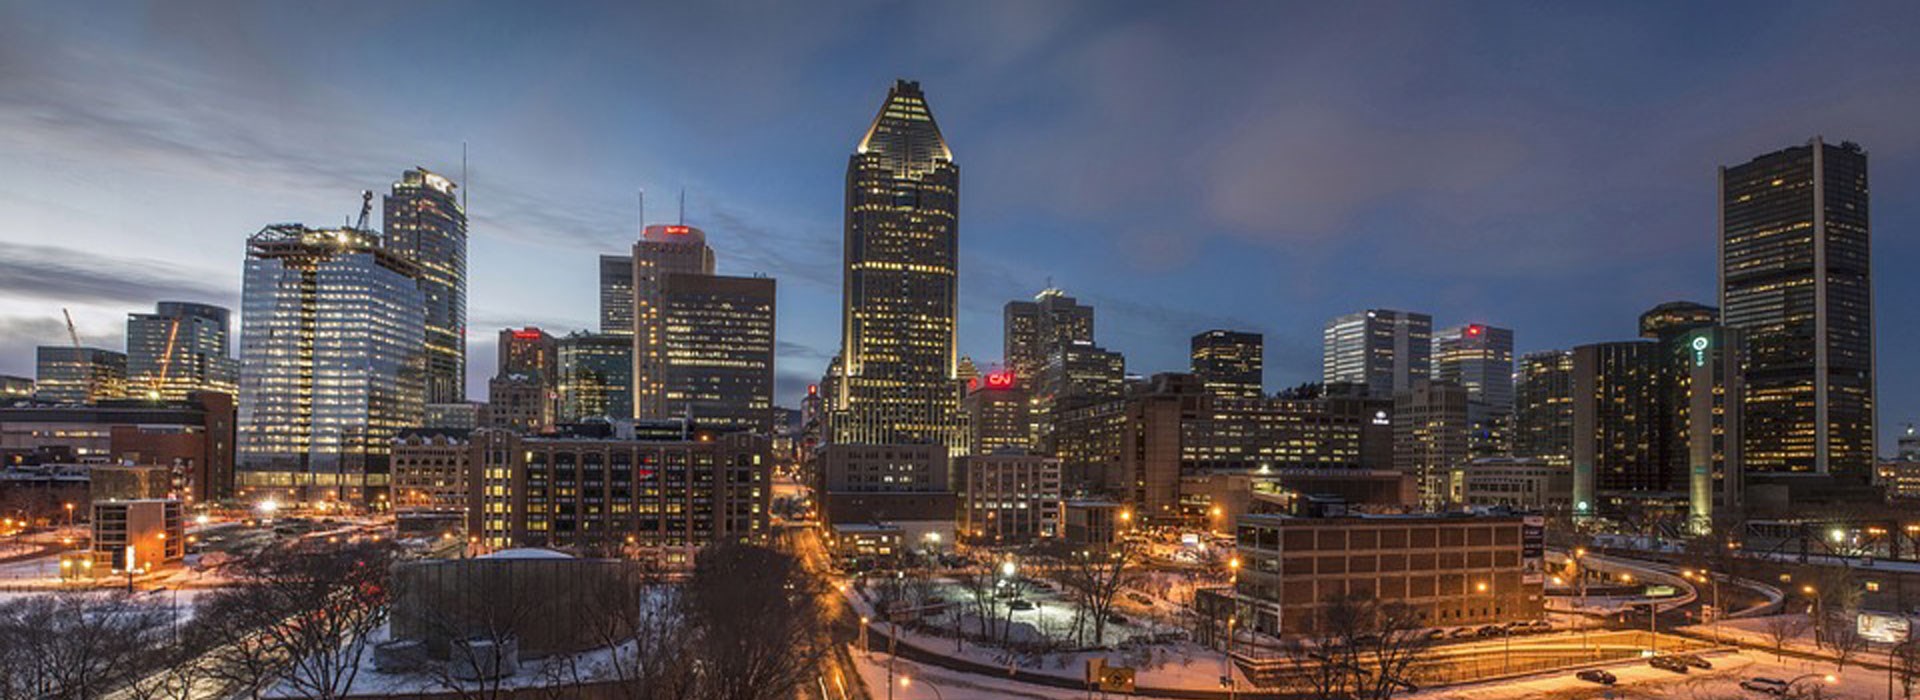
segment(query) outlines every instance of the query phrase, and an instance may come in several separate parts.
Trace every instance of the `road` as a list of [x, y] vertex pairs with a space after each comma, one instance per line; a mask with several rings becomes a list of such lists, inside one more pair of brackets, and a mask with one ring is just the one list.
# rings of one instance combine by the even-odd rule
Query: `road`
[[808, 572], [821, 582], [819, 602], [823, 619], [829, 621], [819, 632], [819, 642], [828, 650], [822, 660], [814, 683], [803, 693], [804, 697], [820, 700], [868, 700], [870, 696], [853, 662], [846, 652], [847, 645], [856, 640], [858, 633], [858, 620], [847, 605], [839, 587], [845, 584], [834, 575], [830, 557], [815, 527], [795, 524], [777, 528], [774, 535], [774, 546], [798, 557]]

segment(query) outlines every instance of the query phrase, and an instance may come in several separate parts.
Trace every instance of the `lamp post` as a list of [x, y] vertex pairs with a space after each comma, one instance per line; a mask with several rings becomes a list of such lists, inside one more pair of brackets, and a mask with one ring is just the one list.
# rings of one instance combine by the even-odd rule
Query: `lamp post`
[[1812, 600], [1812, 604], [1809, 608], [1809, 613], [1812, 618], [1812, 626], [1815, 637], [1816, 647], [1820, 646], [1824, 636], [1823, 632], [1824, 612], [1822, 599], [1818, 596], [1818, 591], [1813, 585], [1804, 585], [1801, 591]]
[[[937, 700], [944, 700], [943, 694], [937, 686], [930, 682], [922, 680], [922, 684], [933, 690]], [[902, 676], [900, 679], [900, 685], [903, 689], [911, 686], [914, 680], [909, 676]]]

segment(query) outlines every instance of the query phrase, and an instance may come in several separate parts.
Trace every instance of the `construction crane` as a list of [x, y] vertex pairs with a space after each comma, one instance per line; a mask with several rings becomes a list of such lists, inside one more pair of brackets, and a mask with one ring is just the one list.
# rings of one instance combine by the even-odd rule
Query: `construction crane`
[[71, 342], [74, 348], [78, 349], [82, 347], [74, 322], [68, 309], [63, 307], [62, 311], [65, 317], [66, 327], [70, 337]]
[[177, 335], [182, 321], [178, 316], [172, 319], [166, 344], [162, 355], [159, 371], [152, 380], [147, 394], [150, 400], [159, 401], [162, 397], [162, 389], [169, 373], [172, 356], [176, 348]]
[[373, 194], [370, 190], [363, 190], [363, 203], [355, 226], [355, 230], [367, 232]]

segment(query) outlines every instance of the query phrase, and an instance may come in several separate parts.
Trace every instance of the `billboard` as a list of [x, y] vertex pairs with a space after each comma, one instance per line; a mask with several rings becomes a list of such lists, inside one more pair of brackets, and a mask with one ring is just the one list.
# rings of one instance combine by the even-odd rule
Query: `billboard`
[[1522, 585], [1544, 585], [1545, 577], [1544, 547], [1545, 531], [1545, 519], [1543, 515], [1524, 515], [1522, 521], [1521, 535], [1522, 555]]
[[1859, 636], [1872, 641], [1890, 644], [1899, 644], [1908, 640], [1911, 632], [1911, 623], [1906, 617], [1867, 612], [1860, 612], [1856, 619], [1856, 629]]

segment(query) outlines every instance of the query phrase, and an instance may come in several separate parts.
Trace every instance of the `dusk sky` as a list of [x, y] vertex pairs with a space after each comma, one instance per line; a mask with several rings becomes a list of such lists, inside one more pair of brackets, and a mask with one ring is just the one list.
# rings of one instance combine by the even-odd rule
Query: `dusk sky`
[[1001, 359], [1000, 306], [1053, 283], [1097, 308], [1097, 342], [1125, 353], [1132, 373], [1185, 369], [1188, 335], [1215, 326], [1266, 333], [1268, 390], [1318, 379], [1320, 326], [1337, 314], [1375, 306], [1431, 312], [1439, 326], [1474, 320], [1514, 328], [1520, 352], [1634, 337], [1638, 313], [1665, 300], [1716, 301], [1716, 169], [1819, 136], [1859, 142], [1870, 154], [1882, 453], [1899, 426], [1920, 416], [1920, 280], [1904, 273], [1920, 261], [1920, 3], [1067, 3], [544, 3], [358, 2], [134, 4], [0, 1], [0, 374], [33, 375], [34, 345], [67, 343], [60, 308], [71, 308], [85, 343], [119, 349], [126, 315], [164, 300], [209, 301], [237, 309], [245, 238], [270, 222], [336, 226], [358, 212], [360, 190], [380, 191], [416, 164], [459, 178], [462, 142], [470, 148], [470, 398], [483, 399], [499, 328], [534, 324], [558, 333], [597, 324], [596, 256], [626, 251], [638, 234], [635, 191], [645, 188], [651, 222], [671, 222], [679, 189], [686, 188], [686, 222], [706, 229], [723, 274], [765, 273], [780, 280], [779, 403], [792, 406], [837, 346], [843, 194], [847, 158], [895, 78], [919, 79], [961, 169], [961, 351], [986, 365]]

